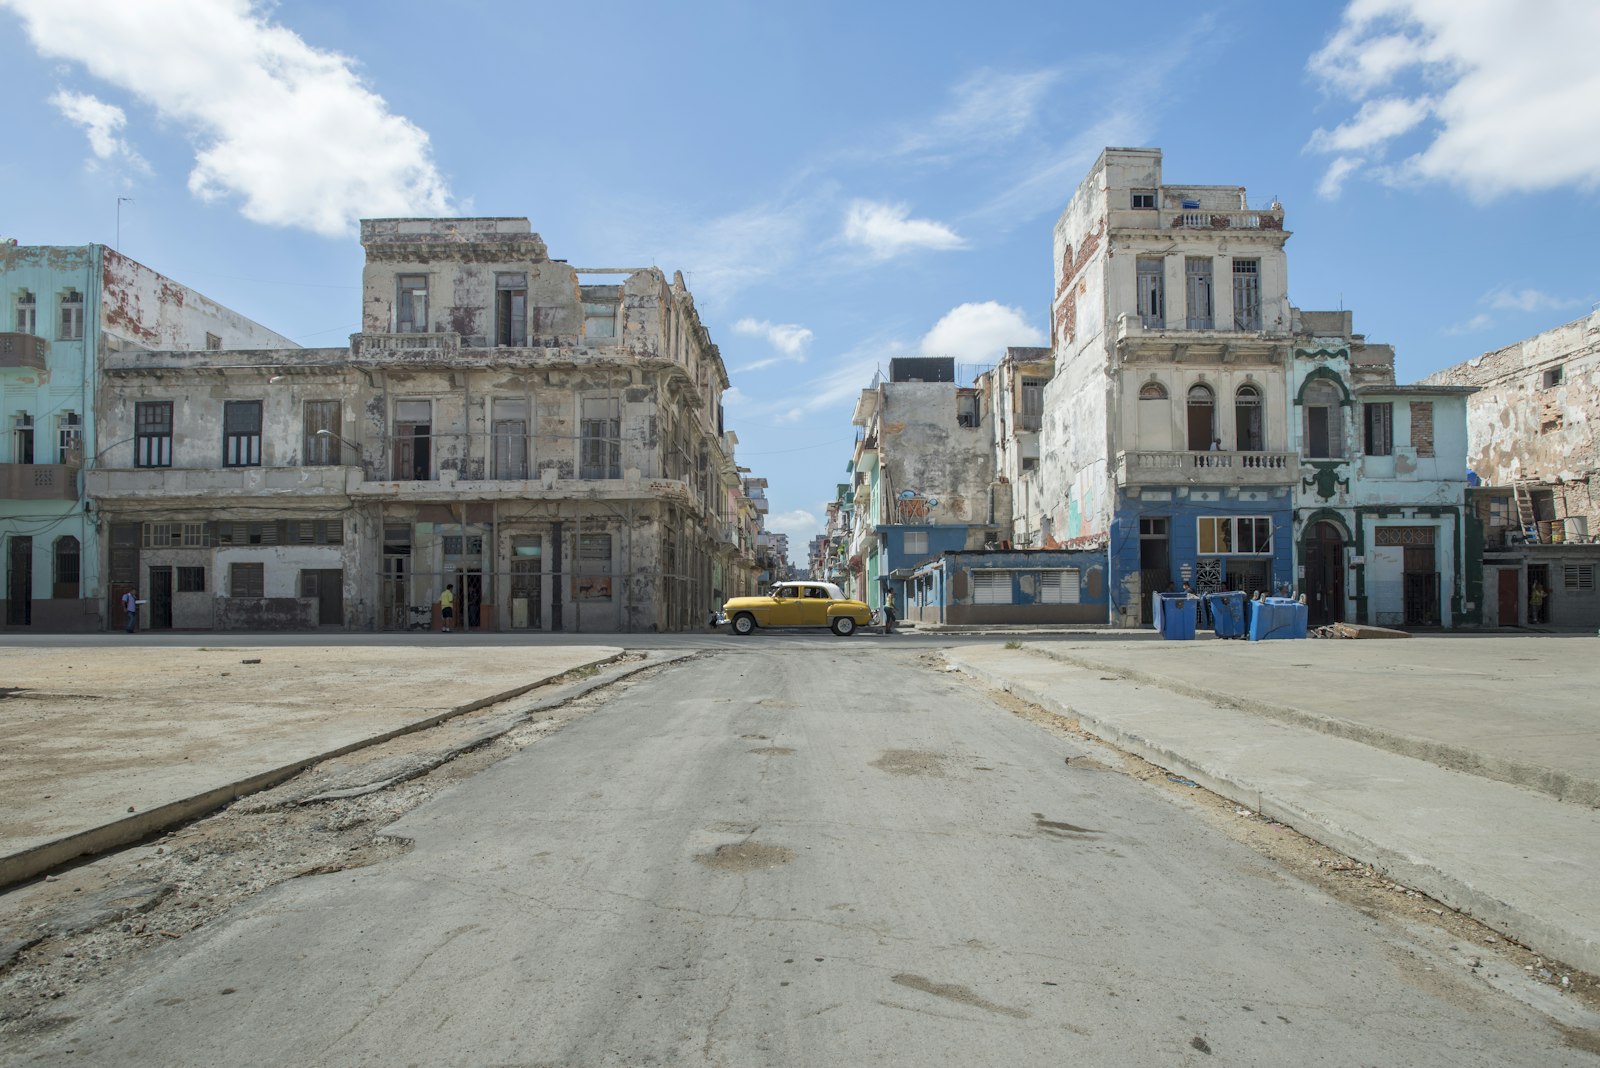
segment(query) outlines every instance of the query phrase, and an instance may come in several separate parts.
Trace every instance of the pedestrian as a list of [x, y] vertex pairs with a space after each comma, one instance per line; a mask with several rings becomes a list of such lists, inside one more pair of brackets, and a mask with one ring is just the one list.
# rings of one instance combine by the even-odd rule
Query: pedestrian
[[1547, 597], [1547, 592], [1541, 581], [1535, 580], [1532, 586], [1529, 596], [1530, 610], [1529, 617], [1529, 623], [1544, 623], [1544, 607]]
[[125, 614], [125, 629], [127, 633], [134, 633], [136, 629], [138, 614], [137, 606], [141, 603], [137, 598], [135, 591], [127, 590], [122, 597], [122, 604]]
[[884, 631], [885, 635], [892, 634], [896, 620], [895, 601], [892, 589], [888, 589], [885, 594], [884, 609]]
[[452, 628], [454, 596], [453, 591], [453, 584], [447, 584], [441, 595], [439, 601], [444, 633], [450, 633]]

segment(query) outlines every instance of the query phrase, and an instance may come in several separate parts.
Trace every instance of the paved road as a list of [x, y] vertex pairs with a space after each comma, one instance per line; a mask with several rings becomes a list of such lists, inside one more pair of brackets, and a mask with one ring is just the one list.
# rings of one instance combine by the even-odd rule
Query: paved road
[[1207, 1064], [1250, 1065], [1579, 1065], [1600, 1061], [1566, 1044], [1553, 1026], [1380, 924], [1296, 880], [1145, 784], [1074, 758], [1080, 748], [994, 706], [958, 678], [929, 669], [912, 643], [794, 639], [743, 643], [629, 686], [604, 708], [411, 813], [388, 831], [414, 841], [412, 852], [370, 868], [296, 880], [261, 896], [234, 915], [148, 956], [124, 989], [70, 996], [57, 1004], [75, 1022], [0, 1055], [0, 1064], [220, 1064], [613, 1066]]

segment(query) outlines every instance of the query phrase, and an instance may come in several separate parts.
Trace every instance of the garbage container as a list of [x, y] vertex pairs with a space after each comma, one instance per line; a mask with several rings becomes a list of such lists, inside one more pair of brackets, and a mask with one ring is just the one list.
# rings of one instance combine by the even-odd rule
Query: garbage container
[[1195, 636], [1198, 598], [1181, 594], [1161, 594], [1159, 608], [1159, 630], [1165, 640], [1193, 640]]
[[1245, 609], [1246, 599], [1242, 591], [1213, 592], [1206, 595], [1207, 607], [1211, 617], [1213, 630], [1218, 638], [1243, 638], [1246, 633]]
[[1249, 641], [1288, 639], [1303, 639], [1307, 637], [1308, 607], [1296, 600], [1288, 598], [1265, 598], [1253, 604], [1248, 630]]

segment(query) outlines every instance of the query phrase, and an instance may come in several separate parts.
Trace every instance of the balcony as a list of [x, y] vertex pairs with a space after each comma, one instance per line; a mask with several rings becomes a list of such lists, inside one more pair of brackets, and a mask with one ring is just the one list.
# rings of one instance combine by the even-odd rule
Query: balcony
[[1220, 487], [1281, 485], [1293, 482], [1299, 478], [1298, 455], [1292, 452], [1176, 451], [1133, 450], [1117, 453], [1117, 482], [1124, 486], [1193, 485]]
[[0, 499], [13, 500], [44, 500], [77, 501], [78, 495], [77, 465], [60, 464], [25, 464], [7, 463], [0, 465]]
[[243, 495], [296, 497], [339, 496], [347, 494], [362, 481], [359, 468], [344, 466], [316, 466], [312, 467], [169, 468], [117, 468], [97, 467], [86, 472], [86, 493], [92, 497], [114, 499], [185, 499]]
[[26, 333], [2, 332], [0, 336], [0, 368], [8, 368], [45, 370], [49, 343], [45, 339]]
[[1163, 229], [1215, 230], [1283, 230], [1283, 210], [1223, 210], [1186, 208], [1178, 210], [1164, 210], [1160, 212], [1161, 224]]

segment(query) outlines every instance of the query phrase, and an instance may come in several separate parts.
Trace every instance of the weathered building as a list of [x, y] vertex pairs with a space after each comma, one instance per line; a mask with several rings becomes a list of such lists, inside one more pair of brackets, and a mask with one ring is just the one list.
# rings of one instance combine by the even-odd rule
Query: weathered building
[[1299, 590], [1305, 594], [1312, 625], [1349, 621], [1391, 626], [1455, 626], [1478, 619], [1482, 580], [1475, 531], [1466, 521], [1466, 407], [1473, 387], [1395, 384], [1393, 346], [1369, 343], [1353, 330], [1352, 313], [1294, 311], [1293, 357], [1288, 384], [1291, 396], [1291, 448], [1297, 456], [1299, 477], [1294, 493], [1294, 531]]
[[987, 548], [979, 550], [947, 550], [914, 567], [903, 585], [905, 593], [900, 610], [906, 620], [947, 625], [1104, 623], [1107, 615], [1106, 558], [1103, 552], [1048, 549]]
[[1600, 624], [1600, 592], [1594, 584], [1600, 561], [1600, 434], [1600, 309], [1580, 319], [1435, 373], [1423, 381], [1431, 385], [1477, 387], [1467, 404], [1469, 468], [1484, 487], [1472, 493], [1475, 515], [1484, 533], [1483, 621], [1490, 625], [1522, 625], [1530, 623], [1591, 627]]
[[134, 429], [120, 426], [102, 434], [96, 420], [101, 380], [97, 370], [106, 360], [152, 349], [211, 351], [265, 346], [292, 348], [294, 342], [105, 246], [22, 246], [0, 243], [0, 292], [5, 319], [0, 326], [0, 402], [10, 430], [0, 450], [0, 528], [5, 550], [3, 626], [41, 630], [97, 630], [123, 621], [119, 587], [106, 585], [125, 577], [121, 556], [109, 561], [100, 555], [105, 521], [85, 494], [81, 470], [98, 465], [102, 454], [132, 440]]
[[1250, 208], [1242, 186], [1165, 185], [1160, 150], [1107, 148], [1079, 187], [1055, 227], [1052, 329], [1055, 371], [1044, 392], [1037, 487], [1024, 501], [1019, 524], [1069, 548], [1104, 548], [1109, 558], [1109, 619], [1126, 626], [1149, 620], [1150, 594], [1189, 582], [1197, 589], [1272, 590], [1292, 580], [1291, 493], [1299, 474], [1290, 442], [1286, 381], [1291, 324], [1282, 208]]
[[[858, 549], [851, 559], [859, 559], [868, 604], [881, 608], [885, 591], [892, 588], [903, 605], [905, 584], [913, 566], [949, 549], [981, 548], [1000, 539], [994, 507], [994, 456], [992, 436], [981, 415], [980, 390], [957, 385], [954, 360], [944, 357], [891, 359], [889, 379], [861, 392], [852, 420], [862, 431], [855, 463]], [[863, 516], [861, 490], [867, 490], [868, 508]]]
[[1056, 543], [1048, 521], [1040, 507], [1040, 432], [1043, 420], [1044, 391], [1055, 369], [1051, 349], [1036, 347], [1010, 347], [996, 367], [978, 377], [981, 414], [991, 437], [995, 469], [993, 509], [1000, 529], [1000, 540], [1020, 547], [1055, 547]]
[[[646, 632], [697, 626], [722, 599], [753, 587], [754, 510], [740, 507], [739, 479], [720, 404], [727, 374], [680, 274], [669, 281], [657, 268], [582, 270], [552, 258], [524, 218], [364, 220], [363, 327], [346, 349], [124, 355], [107, 361], [99, 417], [131, 442], [119, 465], [91, 473], [116, 546], [136, 553], [149, 583], [153, 626], [411, 628], [437, 625], [441, 591], [452, 588], [458, 628]], [[156, 610], [170, 581], [173, 610]], [[152, 412], [169, 420], [155, 437]]]

